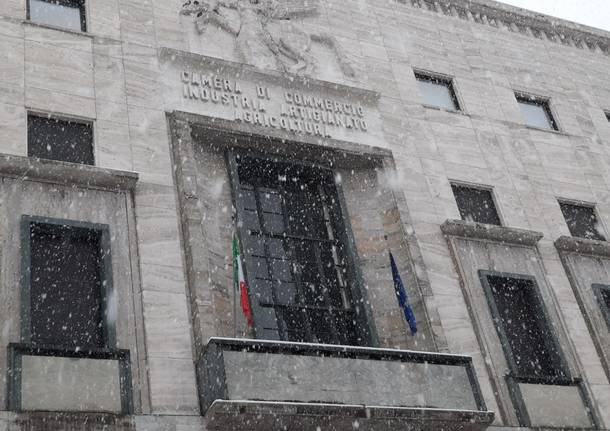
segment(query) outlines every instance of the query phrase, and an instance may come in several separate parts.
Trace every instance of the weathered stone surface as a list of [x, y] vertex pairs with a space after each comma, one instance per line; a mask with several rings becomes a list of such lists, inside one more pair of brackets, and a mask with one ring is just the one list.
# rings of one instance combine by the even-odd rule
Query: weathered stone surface
[[[605, 113], [609, 108], [609, 33], [527, 12], [487, 0], [408, 0], [316, 1], [317, 13], [293, 19], [306, 35], [331, 34], [340, 45], [354, 73], [347, 74], [331, 45], [312, 41], [305, 64], [319, 66], [304, 80], [288, 73], [261, 71], [243, 62], [269, 59], [246, 57], [235, 36], [209, 21], [205, 33], [198, 32], [191, 18], [179, 14], [183, 0], [86, 0], [87, 34], [27, 22], [26, 0], [1, 0], [0, 9], [0, 133], [0, 210], [2, 347], [20, 338], [19, 261], [20, 243], [17, 219], [27, 213], [108, 223], [116, 234], [113, 245], [114, 281], [119, 293], [119, 341], [131, 350], [138, 413], [137, 429], [188, 430], [204, 428], [198, 409], [192, 352], [198, 351], [210, 336], [248, 334], [232, 288], [230, 245], [233, 230], [231, 197], [221, 141], [229, 130], [247, 138], [245, 146], [256, 151], [330, 165], [341, 174], [363, 278], [380, 345], [472, 354], [484, 397], [496, 416], [497, 430], [518, 426], [510, 398], [501, 383], [506, 366], [474, 271], [484, 267], [531, 274], [544, 281], [545, 302], [561, 335], [574, 376], [582, 377], [601, 427], [610, 428], [608, 364], [602, 357], [609, 342], [590, 290], [590, 283], [610, 283], [606, 245], [564, 238], [569, 232], [557, 202], [558, 198], [596, 203], [602, 231], [610, 225], [610, 124]], [[187, 64], [194, 69], [232, 73], [235, 78], [273, 83], [278, 91], [287, 86], [347, 100], [373, 99], [374, 117], [368, 135], [347, 131], [334, 139], [256, 127], [226, 119], [234, 113], [183, 100], [179, 70]], [[94, 121], [96, 166], [78, 168], [60, 163], [27, 160], [27, 111]], [[483, 235], [465, 228], [448, 244], [440, 225], [459, 216], [449, 181], [457, 181], [492, 187], [504, 226]], [[68, 429], [133, 429], [133, 420], [91, 416], [76, 418], [39, 414], [17, 416], [0, 411], [0, 429]], [[462, 111], [450, 112], [423, 106], [413, 69], [451, 76]], [[549, 98], [559, 132], [547, 132], [526, 127], [514, 97], [515, 90]], [[394, 251], [421, 327], [418, 337], [410, 337], [393, 293], [387, 251]], [[166, 113], [182, 109], [182, 135], [169, 125]], [[221, 8], [227, 19], [239, 24], [239, 11]], [[298, 62], [280, 54], [278, 58], [290, 68]], [[175, 151], [185, 141], [198, 151]], [[0, 375], [5, 376], [6, 359], [0, 353]], [[393, 429], [390, 425], [375, 423], [370, 428]], [[351, 429], [354, 424], [341, 422], [336, 428]], [[307, 422], [304, 429], [315, 429], [316, 422]], [[7, 392], [0, 387], [0, 406]], [[303, 5], [286, 0], [284, 6]]]

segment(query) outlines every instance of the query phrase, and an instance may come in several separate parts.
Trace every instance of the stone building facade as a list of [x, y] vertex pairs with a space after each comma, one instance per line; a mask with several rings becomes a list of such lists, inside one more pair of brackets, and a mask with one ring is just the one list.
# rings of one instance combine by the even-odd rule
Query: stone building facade
[[[610, 33], [484, 0], [311, 0], [270, 2], [250, 0], [184, 2], [180, 0], [4, 0], [0, 2], [0, 240], [0, 315], [3, 321], [0, 336], [0, 430], [355, 430], [610, 429], [610, 246], [605, 240], [610, 228]], [[419, 327], [413, 336], [395, 297], [389, 253], [395, 258]], [[231, 251], [234, 237], [241, 251], [253, 327], [242, 312]]]

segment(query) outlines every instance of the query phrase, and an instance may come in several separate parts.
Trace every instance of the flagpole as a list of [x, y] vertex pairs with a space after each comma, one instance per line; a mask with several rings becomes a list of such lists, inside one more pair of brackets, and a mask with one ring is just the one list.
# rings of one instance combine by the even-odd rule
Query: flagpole
[[234, 230], [230, 243], [231, 251], [230, 256], [231, 254], [232, 268], [232, 280], [233, 302], [233, 338], [237, 338], [237, 303], [236, 299], [237, 295], [236, 283], [234, 278], [235, 268], [232, 267], [236, 264], [233, 258], [233, 241], [236, 234]]

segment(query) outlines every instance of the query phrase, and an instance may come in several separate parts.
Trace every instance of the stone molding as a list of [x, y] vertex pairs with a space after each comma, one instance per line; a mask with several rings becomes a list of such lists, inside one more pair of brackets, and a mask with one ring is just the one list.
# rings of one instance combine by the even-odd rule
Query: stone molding
[[580, 238], [567, 236], [561, 236], [554, 243], [557, 250], [561, 252], [566, 252], [592, 255], [610, 258], [610, 242]]
[[244, 79], [255, 81], [260, 80], [274, 80], [287, 87], [298, 85], [304, 88], [315, 86], [322, 88], [331, 95], [342, 95], [346, 94], [372, 104], [378, 104], [382, 96], [379, 92], [365, 87], [349, 85], [322, 80], [303, 75], [298, 75], [282, 71], [260, 69], [252, 65], [223, 59], [172, 48], [162, 47], [158, 49], [158, 60], [163, 64], [170, 64], [184, 68], [201, 63], [208, 65], [208, 68], [215, 69], [219, 71], [230, 71]]
[[[267, 140], [275, 138], [277, 146], [286, 143], [291, 147], [290, 151], [293, 155], [301, 151], [311, 151], [311, 146], [316, 146], [318, 155], [323, 155], [327, 159], [332, 160], [336, 166], [347, 166], [350, 162], [360, 166], [363, 162], [375, 163], [382, 159], [394, 157], [389, 149], [330, 138], [324, 140], [326, 147], [321, 147], [317, 138], [305, 135], [295, 136], [281, 130], [270, 130], [264, 135], [254, 126], [242, 123], [235, 123], [228, 120], [192, 113], [180, 111], [168, 112], [170, 118], [190, 124], [193, 129], [200, 127], [221, 132], [229, 132], [234, 135], [259, 137], [262, 143], [251, 142], [249, 147], [263, 151], [268, 150]], [[339, 156], [332, 157], [332, 152], [336, 152]], [[300, 147], [307, 147], [306, 150]]]
[[447, 220], [441, 226], [441, 230], [445, 235], [454, 236], [478, 240], [486, 240], [509, 244], [532, 247], [536, 246], [539, 241], [544, 235], [540, 232], [522, 229], [478, 223], [463, 221], [465, 220]]
[[288, 421], [295, 430], [305, 430], [311, 422], [311, 417], [325, 418], [324, 423], [330, 425], [328, 429], [344, 429], [346, 422], [362, 424], [364, 429], [420, 429], [426, 431], [438, 430], [457, 431], [486, 431], [494, 420], [494, 413], [463, 410], [446, 410], [431, 408], [386, 407], [342, 404], [275, 402], [236, 400], [216, 400], [209, 409], [207, 426], [210, 431], [221, 431], [225, 429], [241, 429], [245, 422], [250, 430], [269, 429], [269, 423], [275, 425], [272, 429], [282, 429]]
[[134, 191], [138, 179], [138, 174], [134, 172], [121, 171], [87, 165], [51, 160], [9, 155], [0, 155], [0, 177], [5, 177], [63, 185], [118, 191]]
[[489, 0], [451, 0], [442, 2], [434, 0], [395, 0], [396, 2], [417, 8], [493, 27], [563, 45], [610, 55], [610, 33], [600, 29], [589, 27], [546, 15], [507, 5], [500, 4]]

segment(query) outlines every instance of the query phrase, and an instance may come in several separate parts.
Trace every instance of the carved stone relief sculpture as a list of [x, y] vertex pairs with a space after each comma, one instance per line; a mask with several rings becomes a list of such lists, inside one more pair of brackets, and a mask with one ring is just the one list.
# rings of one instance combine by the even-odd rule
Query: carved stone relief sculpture
[[[235, 37], [237, 50], [245, 62], [263, 69], [278, 69], [298, 74], [311, 75], [316, 71], [317, 61], [311, 53], [312, 42], [316, 42], [327, 46], [334, 52], [342, 72], [348, 77], [355, 77], [354, 69], [337, 39], [332, 35], [322, 32], [308, 33], [290, 19], [304, 13], [316, 13], [317, 3], [304, 1], [299, 5], [294, 5], [283, 0], [188, 0], [182, 7], [181, 14], [194, 17], [195, 26], [199, 34], [204, 34], [209, 24], [214, 24]], [[239, 22], [235, 23], [228, 19], [222, 8], [235, 10], [239, 17]]]

